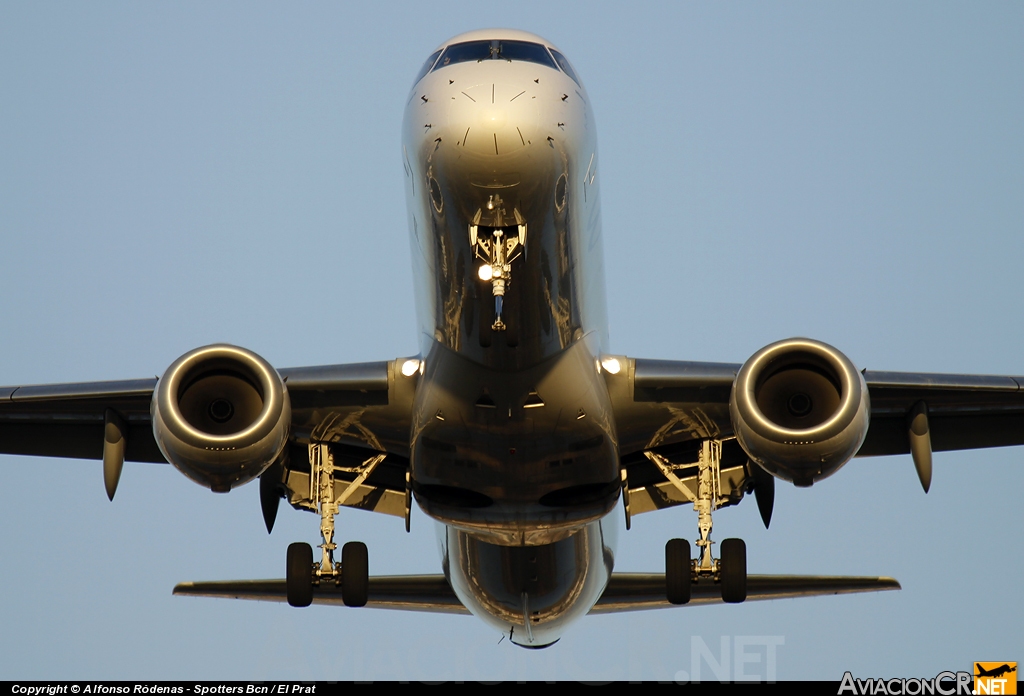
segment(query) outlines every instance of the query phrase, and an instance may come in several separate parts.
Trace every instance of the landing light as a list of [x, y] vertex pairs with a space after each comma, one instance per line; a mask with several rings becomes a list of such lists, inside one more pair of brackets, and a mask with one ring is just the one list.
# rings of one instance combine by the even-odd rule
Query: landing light
[[620, 364], [618, 360], [614, 358], [608, 358], [603, 360], [601, 364], [607, 372], [614, 375], [619, 373], [620, 369]]
[[413, 375], [420, 370], [420, 361], [415, 359], [411, 359], [405, 361], [402, 365], [401, 370], [403, 375], [408, 377]]
[[484, 281], [490, 281], [493, 276], [493, 268], [489, 265], [485, 264], [480, 267], [478, 274], [480, 279]]

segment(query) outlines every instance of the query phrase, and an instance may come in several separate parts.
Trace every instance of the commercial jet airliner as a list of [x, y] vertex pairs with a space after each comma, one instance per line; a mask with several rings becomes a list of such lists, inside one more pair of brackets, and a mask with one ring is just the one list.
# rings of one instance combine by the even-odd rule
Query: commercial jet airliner
[[[224, 343], [198, 348], [177, 359], [158, 379], [0, 388], [0, 453], [102, 459], [107, 496], [114, 496], [124, 461], [168, 462], [204, 488], [224, 493], [257, 478], [268, 532], [282, 500], [318, 515], [322, 544], [293, 543], [287, 550], [285, 579], [182, 583], [177, 594], [283, 601], [300, 608], [315, 603], [474, 614], [524, 648], [545, 648], [584, 614], [900, 588], [894, 578], [748, 575], [743, 540], [712, 541], [712, 513], [753, 493], [765, 525], [770, 524], [776, 479], [810, 487], [858, 456], [910, 454], [925, 491], [930, 486], [932, 451], [1024, 444], [1024, 378], [859, 371], [840, 350], [808, 338], [785, 339], [759, 350], [742, 365], [655, 360], [608, 354], [596, 136], [592, 107], [579, 75], [563, 53], [539, 35], [491, 29], [456, 36], [428, 56], [407, 98], [402, 145], [419, 329], [419, 356], [372, 363], [277, 369], [250, 351]], [[370, 578], [367, 547], [358, 541], [335, 545], [335, 516], [342, 505], [408, 519], [414, 502], [437, 523], [443, 574]], [[629, 529], [632, 516], [688, 504], [697, 512], [696, 540], [666, 539], [664, 573], [614, 573], [617, 528]]]

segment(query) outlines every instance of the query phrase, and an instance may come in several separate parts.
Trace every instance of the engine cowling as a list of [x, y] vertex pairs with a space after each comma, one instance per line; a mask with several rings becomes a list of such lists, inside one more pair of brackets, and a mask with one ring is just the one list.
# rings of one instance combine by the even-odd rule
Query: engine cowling
[[175, 361], [158, 381], [151, 405], [152, 424], [156, 442], [167, 460], [192, 480], [217, 492], [226, 492], [257, 477], [280, 456], [288, 440], [291, 418], [290, 400], [284, 383], [277, 371], [261, 357], [250, 351], [226, 344], [215, 344], [190, 351]]
[[755, 353], [741, 368], [734, 382], [730, 399], [730, 412], [737, 440], [751, 460], [776, 477], [790, 481], [799, 486], [808, 486], [831, 475], [854, 456], [863, 443], [870, 421], [870, 407], [868, 390], [862, 375], [844, 354], [827, 344], [809, 339], [795, 338], [771, 344]]

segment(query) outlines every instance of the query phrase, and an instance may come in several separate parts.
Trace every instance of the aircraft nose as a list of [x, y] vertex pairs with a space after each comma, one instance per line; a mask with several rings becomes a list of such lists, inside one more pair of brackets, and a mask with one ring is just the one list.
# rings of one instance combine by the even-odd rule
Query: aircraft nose
[[449, 107], [448, 125], [457, 145], [476, 155], [487, 156], [514, 154], [536, 142], [542, 130], [539, 89], [530, 90], [530, 83], [489, 82], [454, 91]]

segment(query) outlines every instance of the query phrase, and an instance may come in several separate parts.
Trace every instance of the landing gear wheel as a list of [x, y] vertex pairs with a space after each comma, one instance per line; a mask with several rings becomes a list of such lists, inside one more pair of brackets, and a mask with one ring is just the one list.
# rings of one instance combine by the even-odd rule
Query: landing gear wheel
[[313, 562], [312, 546], [302, 542], [290, 544], [287, 550], [286, 585], [287, 602], [294, 607], [308, 607], [312, 602], [313, 588], [312, 584]]
[[726, 539], [720, 545], [721, 556], [720, 560], [722, 600], [727, 603], [741, 603], [746, 599], [747, 589], [746, 554], [745, 543], [740, 539]]
[[680, 605], [688, 603], [691, 597], [691, 564], [690, 545], [687, 539], [672, 539], [667, 542], [665, 547], [666, 569], [666, 593], [668, 601], [674, 605]]
[[366, 545], [361, 542], [347, 542], [342, 549], [342, 598], [345, 605], [351, 607], [360, 607], [366, 605], [368, 598], [368, 554]]

